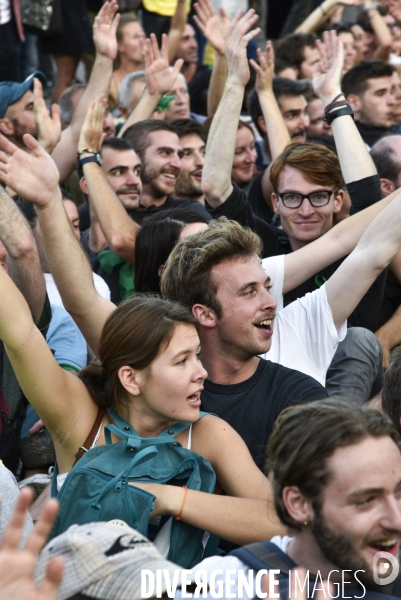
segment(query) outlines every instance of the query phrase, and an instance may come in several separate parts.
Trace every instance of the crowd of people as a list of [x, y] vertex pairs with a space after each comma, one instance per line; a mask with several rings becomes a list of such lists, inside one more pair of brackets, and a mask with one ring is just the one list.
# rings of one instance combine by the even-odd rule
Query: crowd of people
[[[0, 600], [132, 599], [147, 597], [199, 597], [200, 578], [206, 576], [202, 597], [211, 597], [217, 579], [221, 598], [273, 597], [278, 584], [282, 598], [330, 597], [378, 600], [401, 596], [399, 565], [401, 518], [401, 0], [376, 3], [359, 0], [325, 0], [302, 11], [295, 0], [281, 33], [266, 42], [256, 10], [238, 3], [143, 1], [87, 2], [86, 8], [60, 0], [64, 24], [63, 34], [39, 38], [37, 67], [52, 53], [58, 69], [50, 97], [46, 75], [38, 68], [23, 78], [21, 55], [23, 31], [17, 2], [0, 1], [0, 47], [7, 47], [0, 75]], [[183, 568], [192, 572], [189, 595], [159, 579], [157, 589], [144, 594], [143, 570], [176, 578]], [[86, 81], [76, 81], [76, 68], [85, 57]]]

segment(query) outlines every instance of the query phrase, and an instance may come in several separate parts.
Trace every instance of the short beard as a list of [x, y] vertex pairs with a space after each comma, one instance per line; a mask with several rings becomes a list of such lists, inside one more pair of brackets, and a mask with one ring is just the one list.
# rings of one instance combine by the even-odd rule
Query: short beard
[[182, 198], [189, 198], [191, 199], [198, 198], [203, 195], [200, 185], [198, 186], [192, 183], [190, 176], [187, 177], [181, 172], [180, 176], [177, 179], [175, 189], [175, 196]]
[[320, 510], [315, 508], [315, 517], [310, 525], [311, 531], [321, 552], [326, 559], [333, 564], [340, 570], [347, 570], [353, 573], [359, 571], [357, 575], [358, 579], [371, 590], [375, 590], [379, 591], [384, 588], [375, 583], [371, 569], [364, 559], [358, 552], [351, 540], [346, 534], [341, 534], [337, 533], [328, 526]]

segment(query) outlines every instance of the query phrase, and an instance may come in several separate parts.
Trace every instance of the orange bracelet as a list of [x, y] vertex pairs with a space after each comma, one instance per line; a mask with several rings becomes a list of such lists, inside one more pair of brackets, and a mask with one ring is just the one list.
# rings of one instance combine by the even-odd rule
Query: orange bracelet
[[178, 521], [182, 519], [181, 518], [183, 512], [187, 497], [188, 493], [188, 488], [187, 486], [183, 486], [183, 488], [185, 491], [183, 500], [180, 512], [179, 513], [175, 518], [173, 519]]

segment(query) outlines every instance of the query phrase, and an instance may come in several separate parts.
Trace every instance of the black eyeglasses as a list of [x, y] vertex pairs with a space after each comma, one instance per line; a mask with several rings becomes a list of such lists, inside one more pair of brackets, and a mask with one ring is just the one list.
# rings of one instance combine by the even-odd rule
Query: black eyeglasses
[[332, 194], [336, 188], [330, 190], [322, 190], [311, 193], [307, 195], [299, 193], [293, 192], [287, 192], [283, 193], [277, 192], [278, 197], [281, 199], [285, 207], [293, 209], [299, 208], [306, 197], [312, 206], [318, 208], [322, 207], [328, 204], [330, 200]]

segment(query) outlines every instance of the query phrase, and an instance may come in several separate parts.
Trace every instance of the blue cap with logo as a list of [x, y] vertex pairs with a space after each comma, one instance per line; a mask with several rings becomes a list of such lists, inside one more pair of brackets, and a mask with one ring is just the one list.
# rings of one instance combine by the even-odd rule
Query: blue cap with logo
[[0, 118], [4, 117], [8, 107], [16, 102], [29, 90], [33, 90], [33, 80], [36, 76], [44, 85], [46, 82], [46, 76], [40, 71], [35, 71], [22, 83], [7, 81], [0, 82]]

